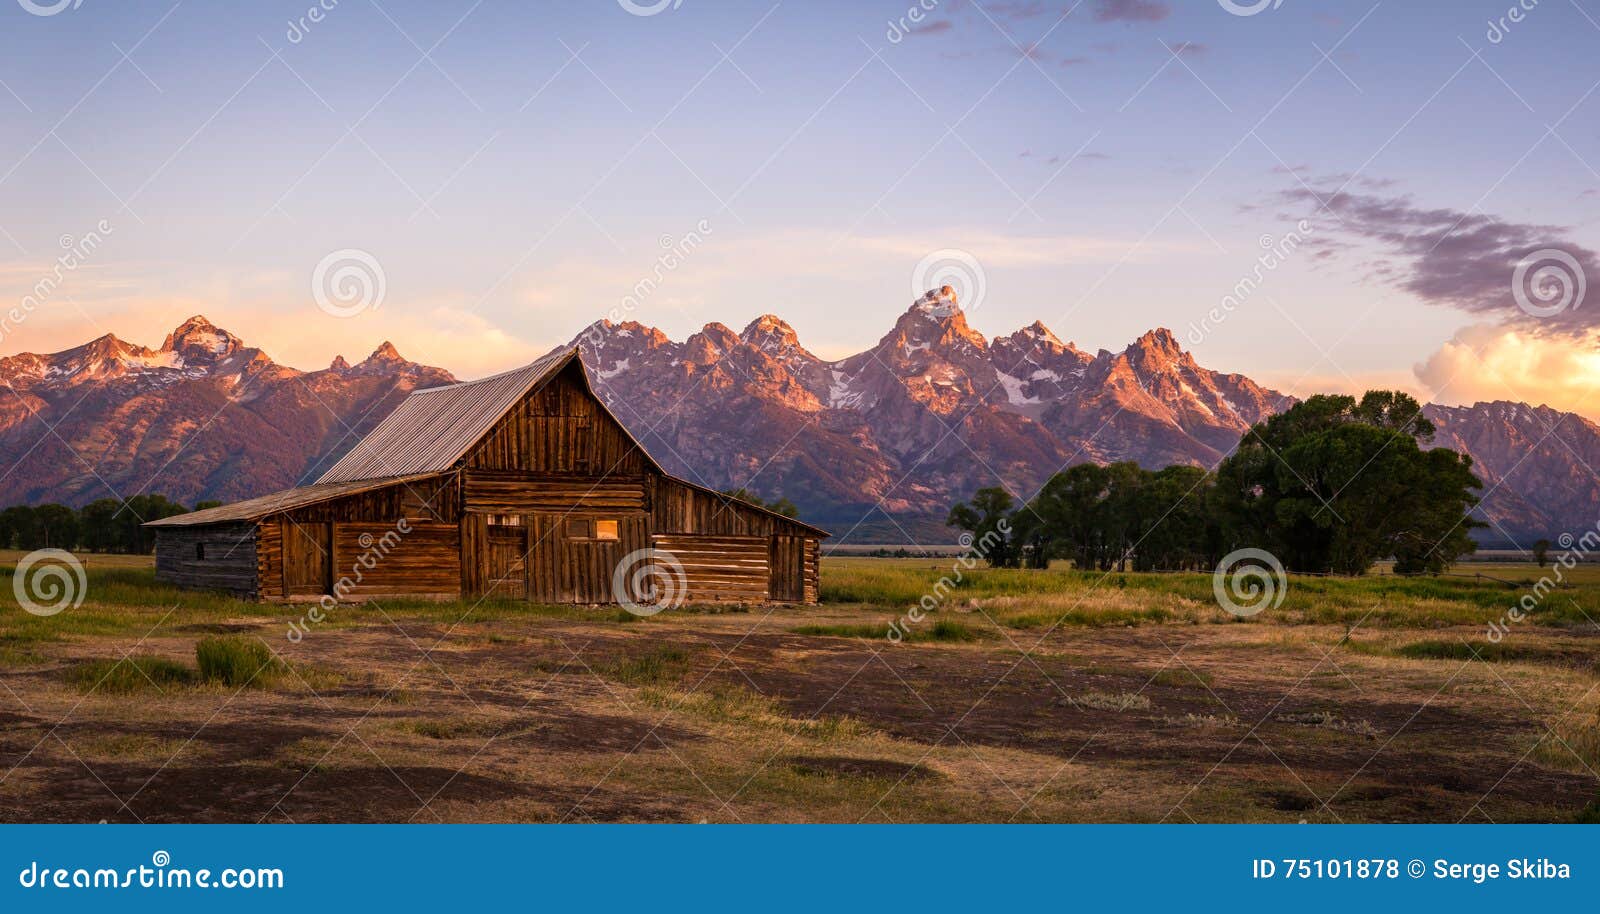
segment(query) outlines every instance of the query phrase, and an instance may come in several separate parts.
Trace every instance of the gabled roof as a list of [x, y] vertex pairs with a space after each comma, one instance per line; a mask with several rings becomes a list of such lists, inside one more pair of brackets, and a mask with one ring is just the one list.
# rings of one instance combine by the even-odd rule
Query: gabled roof
[[413, 391], [395, 410], [320, 477], [317, 484], [441, 472], [454, 466], [524, 395], [537, 388], [578, 357], [577, 348], [550, 354], [524, 367], [474, 381]]
[[[582, 364], [578, 348], [555, 351], [524, 367], [474, 381], [412, 391], [396, 409], [320, 477], [316, 483], [226, 505], [149, 522], [143, 526], [181, 526], [251, 520], [331, 499], [422, 479], [450, 470], [525, 396], [544, 385], [572, 362]], [[827, 531], [667, 473], [619, 421], [618, 425], [650, 466], [663, 476], [746, 509], [766, 514], [827, 537]], [[579, 372], [580, 379], [601, 410], [609, 411], [590, 386], [586, 372]]]
[[252, 520], [334, 498], [361, 493], [390, 485], [407, 483], [426, 478], [432, 474], [414, 474], [388, 478], [337, 483], [320, 483], [291, 489], [255, 498], [148, 522], [144, 526], [180, 526]]

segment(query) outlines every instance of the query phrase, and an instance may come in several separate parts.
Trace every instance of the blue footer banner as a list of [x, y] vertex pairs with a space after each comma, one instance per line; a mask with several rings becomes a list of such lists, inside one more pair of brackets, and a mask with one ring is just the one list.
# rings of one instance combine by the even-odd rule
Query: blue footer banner
[[704, 911], [745, 911], [893, 908], [992, 910], [1008, 905], [1078, 906], [1101, 902], [1142, 910], [1158, 904], [1218, 910], [1286, 903], [1298, 911], [1350, 911], [1350, 905], [1445, 904], [1477, 907], [1553, 902], [1592, 906], [1600, 888], [1600, 829], [1582, 826], [698, 826], [685, 825], [271, 826], [0, 826], [0, 909], [176, 910], [199, 907], [244, 910], [357, 903], [416, 907], [479, 901], [510, 901], [521, 909], [569, 906], [605, 910], [684, 906]]

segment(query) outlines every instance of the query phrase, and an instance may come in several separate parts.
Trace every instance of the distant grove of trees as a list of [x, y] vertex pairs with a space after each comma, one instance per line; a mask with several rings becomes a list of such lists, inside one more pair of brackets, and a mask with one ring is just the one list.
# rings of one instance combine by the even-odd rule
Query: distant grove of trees
[[[149, 553], [154, 550], [154, 534], [141, 526], [144, 522], [186, 513], [191, 510], [163, 495], [147, 494], [124, 499], [100, 499], [77, 510], [60, 504], [18, 505], [0, 510], [0, 548], [31, 550], [43, 548], [79, 549], [92, 552]], [[195, 510], [222, 504], [214, 501], [196, 503]]]
[[1032, 500], [1020, 507], [1003, 488], [986, 488], [951, 509], [947, 524], [970, 532], [975, 543], [996, 543], [983, 557], [996, 567], [1046, 567], [1051, 560], [1070, 560], [1080, 569], [1184, 570], [1209, 569], [1235, 548], [1258, 547], [1273, 553], [1290, 571], [1362, 574], [1378, 561], [1393, 556], [1399, 573], [1438, 572], [1475, 548], [1470, 531], [1484, 525], [1468, 517], [1481, 487], [1468, 456], [1443, 448], [1423, 449], [1436, 431], [1414, 398], [1396, 391], [1370, 391], [1359, 400], [1349, 396], [1317, 395], [1254, 426], [1212, 473], [1188, 465], [1148, 471], [1131, 462], [1077, 465], [1051, 477]]
[[785, 497], [779, 497], [770, 501], [765, 500], [760, 496], [742, 487], [736, 489], [722, 490], [722, 494], [755, 506], [767, 509], [784, 516], [798, 519], [799, 509], [795, 504]]

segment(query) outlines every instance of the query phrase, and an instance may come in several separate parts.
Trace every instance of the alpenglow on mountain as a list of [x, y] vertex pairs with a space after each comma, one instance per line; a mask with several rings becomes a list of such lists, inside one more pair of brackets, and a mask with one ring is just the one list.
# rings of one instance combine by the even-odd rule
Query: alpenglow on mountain
[[[952, 534], [941, 523], [950, 503], [998, 481], [1027, 496], [1056, 470], [1080, 461], [1134, 460], [1146, 466], [1215, 465], [1253, 424], [1295, 402], [1242, 376], [1202, 368], [1166, 329], [1151, 330], [1120, 351], [1085, 352], [1038, 323], [989, 339], [971, 327], [948, 286], [920, 296], [872, 348], [833, 362], [808, 352], [788, 323], [767, 313], [738, 331], [714, 322], [679, 343], [641, 322], [598, 322], [577, 335], [596, 390], [642, 444], [672, 472], [718, 488], [745, 487], [765, 497], [788, 496], [807, 520], [831, 528], [837, 542], [947, 542]], [[60, 353], [1, 358], [0, 503], [79, 503], [155, 491], [183, 501], [241, 499], [312, 481], [413, 389], [454, 382], [450, 372], [407, 361], [387, 342], [354, 366], [340, 356], [320, 371], [293, 370], [197, 315], [173, 330], [156, 350], [108, 336]], [[1574, 414], [1518, 403], [1426, 408], [1438, 431], [1433, 443], [1467, 452], [1485, 483], [1486, 540], [1535, 539], [1590, 527], [1600, 512], [1600, 427]]]

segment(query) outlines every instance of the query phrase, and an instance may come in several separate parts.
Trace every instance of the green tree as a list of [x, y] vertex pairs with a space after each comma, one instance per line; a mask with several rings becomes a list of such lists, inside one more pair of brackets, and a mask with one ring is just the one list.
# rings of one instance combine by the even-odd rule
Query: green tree
[[1103, 551], [1103, 537], [1096, 518], [1100, 503], [1105, 496], [1109, 474], [1103, 466], [1087, 463], [1071, 467], [1047, 480], [1025, 509], [1017, 512], [1014, 524], [1018, 540], [1028, 551], [1029, 567], [1046, 567], [1051, 558], [1068, 558], [1080, 569], [1098, 567]]
[[124, 552], [128, 550], [122, 541], [116, 518], [122, 504], [118, 499], [106, 498], [86, 504], [79, 512], [80, 540], [84, 548], [91, 552]]
[[143, 523], [189, 512], [184, 506], [160, 494], [140, 494], [125, 500], [116, 515], [115, 526], [119, 530], [121, 543], [127, 552], [146, 554], [154, 551], [154, 533], [143, 527]]
[[67, 506], [59, 504], [45, 504], [34, 508], [34, 514], [39, 530], [39, 535], [42, 547], [56, 548], [70, 550], [78, 546], [79, 532], [79, 521], [77, 512]]
[[971, 537], [969, 548], [994, 568], [1018, 567], [1020, 552], [1012, 537], [1012, 512], [1015, 499], [1002, 487], [986, 487], [976, 491], [970, 503], [963, 502], [953, 506], [946, 521], [947, 525], [966, 531]]
[[1293, 570], [1361, 574], [1382, 557], [1395, 556], [1398, 571], [1440, 570], [1474, 548], [1469, 530], [1482, 525], [1468, 517], [1481, 484], [1471, 472], [1471, 459], [1445, 448], [1422, 449], [1435, 433], [1414, 398], [1401, 392], [1371, 391], [1358, 401], [1348, 396], [1318, 395], [1253, 427], [1218, 468], [1216, 503], [1231, 527], [1229, 537], [1239, 544], [1268, 549]]
[[1533, 544], [1532, 549], [1537, 566], [1542, 567], [1548, 563], [1548, 552], [1552, 544], [1548, 539], [1540, 539]]
[[[770, 510], [787, 517], [798, 518], [799, 510], [795, 504], [785, 497], [780, 497], [774, 500], [768, 501], [742, 487], [730, 490], [723, 490], [722, 494], [753, 505]], [[196, 510], [200, 510], [200, 506], [196, 505]]]
[[19, 504], [0, 511], [0, 527], [6, 531], [7, 546], [30, 551], [43, 547], [43, 536], [34, 507]]

